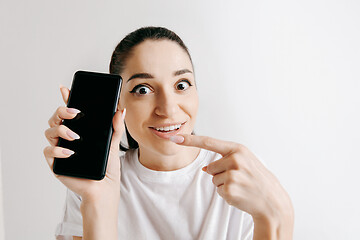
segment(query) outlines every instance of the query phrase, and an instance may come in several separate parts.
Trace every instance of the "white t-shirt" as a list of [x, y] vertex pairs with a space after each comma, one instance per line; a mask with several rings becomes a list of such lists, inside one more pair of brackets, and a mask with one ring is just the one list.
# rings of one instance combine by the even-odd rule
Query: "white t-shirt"
[[[230, 205], [217, 193], [216, 188], [212, 182], [212, 176], [202, 171], [201, 168], [218, 159], [222, 155], [202, 149], [196, 159], [184, 168], [172, 171], [154, 171], [143, 166], [138, 159], [138, 149], [127, 151], [125, 155], [120, 157], [121, 161], [121, 195], [119, 207], [118, 224], [119, 239], [133, 240], [146, 239], [150, 240], [163, 239], [202, 239], [206, 240], [245, 239], [252, 239], [254, 226], [252, 216]], [[66, 200], [64, 216], [62, 222], [56, 227], [56, 237], [63, 240], [72, 239], [68, 236], [83, 236], [82, 219], [80, 209], [81, 197], [68, 189]]]

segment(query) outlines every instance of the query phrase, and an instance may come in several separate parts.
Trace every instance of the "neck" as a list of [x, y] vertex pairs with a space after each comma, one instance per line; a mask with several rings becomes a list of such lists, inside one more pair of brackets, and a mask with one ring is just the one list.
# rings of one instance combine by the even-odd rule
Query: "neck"
[[171, 171], [179, 169], [185, 167], [194, 161], [200, 152], [200, 148], [190, 147], [185, 147], [181, 146], [181, 150], [175, 153], [176, 154], [167, 155], [139, 146], [139, 160], [142, 165], [152, 170], [159, 171]]

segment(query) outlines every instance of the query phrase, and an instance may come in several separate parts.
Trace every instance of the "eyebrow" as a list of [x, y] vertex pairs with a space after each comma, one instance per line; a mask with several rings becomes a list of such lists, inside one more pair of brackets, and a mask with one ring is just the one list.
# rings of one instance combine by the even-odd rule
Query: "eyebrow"
[[[137, 74], [133, 74], [127, 81], [128, 82], [133, 79], [137, 78], [146, 79], [152, 79], [154, 78], [151, 74], [147, 73], [135, 73]], [[191, 73], [193, 72], [188, 69], [180, 69], [182, 70], [175, 71], [173, 74], [173, 76], [177, 76], [187, 73]]]

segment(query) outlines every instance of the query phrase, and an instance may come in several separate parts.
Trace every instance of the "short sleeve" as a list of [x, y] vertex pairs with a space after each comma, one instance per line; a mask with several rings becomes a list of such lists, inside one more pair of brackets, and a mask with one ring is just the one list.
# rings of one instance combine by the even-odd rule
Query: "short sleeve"
[[253, 238], [254, 224], [252, 216], [246, 212], [236, 208], [237, 207], [231, 206], [230, 207], [232, 212], [230, 216], [227, 235], [225, 239], [252, 240]]
[[252, 240], [253, 238], [254, 228], [254, 224], [253, 219], [251, 215], [245, 212], [244, 212], [242, 224], [241, 229], [241, 235], [243, 240]]
[[80, 210], [81, 201], [81, 197], [75, 193], [68, 189], [67, 188], [63, 217], [61, 222], [57, 226], [55, 231], [55, 235], [57, 240], [72, 240], [72, 236], [83, 236], [83, 232], [82, 217]]

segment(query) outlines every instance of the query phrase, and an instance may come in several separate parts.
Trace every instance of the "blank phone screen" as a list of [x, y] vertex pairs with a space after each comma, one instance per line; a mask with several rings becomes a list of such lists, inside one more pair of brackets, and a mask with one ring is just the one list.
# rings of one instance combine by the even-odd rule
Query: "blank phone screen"
[[55, 158], [53, 171], [57, 174], [99, 180], [104, 177], [106, 170], [107, 162], [113, 129], [112, 126], [112, 120], [117, 108], [121, 84], [121, 77], [117, 75], [79, 71], [75, 73], [68, 101], [67, 107], [71, 108], [75, 108], [81, 111], [75, 118], [68, 120], [64, 120], [63, 124], [80, 136], [80, 139], [70, 141], [60, 138], [58, 146], [72, 150], [76, 153], [67, 158]]

